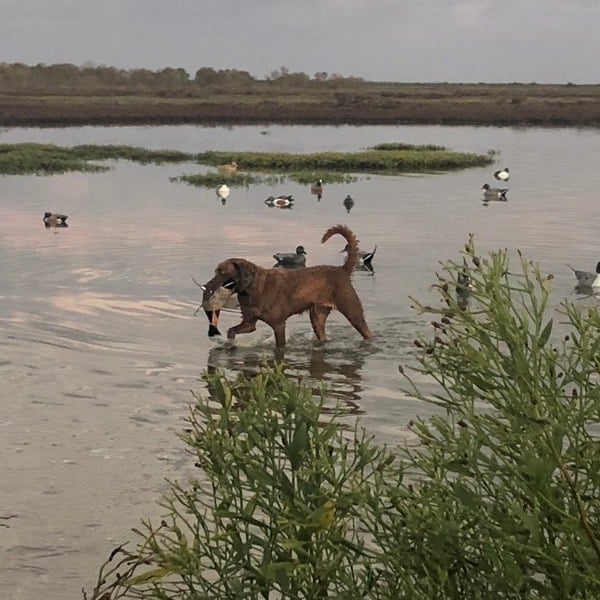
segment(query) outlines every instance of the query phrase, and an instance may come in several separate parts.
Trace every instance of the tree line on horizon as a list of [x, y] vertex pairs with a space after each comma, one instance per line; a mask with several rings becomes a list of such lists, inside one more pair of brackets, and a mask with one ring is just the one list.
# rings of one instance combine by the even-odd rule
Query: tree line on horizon
[[78, 66], [68, 63], [48, 65], [41, 63], [32, 66], [21, 63], [0, 63], [0, 93], [16, 92], [63, 91], [76, 89], [94, 91], [110, 91], [129, 90], [154, 92], [167, 89], [178, 89], [182, 91], [205, 86], [229, 88], [250, 87], [268, 83], [291, 87], [307, 86], [326, 83], [364, 83], [364, 79], [352, 76], [346, 77], [338, 73], [317, 72], [312, 77], [302, 72], [292, 72], [285, 66], [272, 71], [265, 79], [258, 79], [247, 71], [235, 69], [216, 69], [205, 66], [200, 68], [191, 76], [185, 69], [168, 67], [157, 70], [143, 68], [121, 69], [114, 67], [89, 63]]

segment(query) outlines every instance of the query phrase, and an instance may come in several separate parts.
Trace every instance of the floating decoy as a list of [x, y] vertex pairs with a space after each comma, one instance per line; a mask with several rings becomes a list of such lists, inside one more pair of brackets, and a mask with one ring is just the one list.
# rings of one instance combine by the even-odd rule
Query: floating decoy
[[225, 184], [221, 184], [216, 190], [217, 197], [221, 200], [222, 204], [225, 204], [228, 197], [230, 193], [230, 188]]
[[487, 183], [480, 188], [484, 190], [484, 197], [485, 201], [499, 200], [503, 201], [507, 201], [506, 194], [509, 191], [508, 188], [491, 188]]
[[456, 295], [456, 300], [460, 308], [464, 310], [469, 306], [470, 298], [471, 295], [470, 290], [472, 289], [471, 278], [464, 270], [458, 274], [457, 279], [457, 284], [455, 289]]
[[311, 194], [315, 195], [317, 196], [317, 200], [320, 201], [322, 197], [323, 190], [322, 181], [321, 179], [317, 179], [317, 180], [311, 187]]
[[237, 162], [233, 161], [230, 163], [225, 164], [221, 165], [218, 165], [217, 168], [220, 173], [227, 174], [232, 174], [236, 172], [238, 167]]
[[[374, 272], [373, 268], [372, 263], [373, 258], [377, 249], [377, 244], [372, 251], [364, 251], [359, 249], [358, 254], [358, 258], [357, 263], [355, 268], [359, 269], [366, 270], [372, 273]], [[347, 252], [348, 246], [346, 245], [342, 251], [343, 252]]]
[[574, 269], [571, 265], [567, 265], [574, 273], [577, 279], [577, 287], [586, 288], [600, 288], [600, 262], [598, 262], [596, 266], [596, 271], [594, 272], [580, 270]]
[[281, 208], [290, 208], [294, 202], [294, 198], [290, 195], [281, 195], [277, 197], [270, 196], [265, 200], [265, 204], [269, 206], [275, 206]]
[[45, 227], [68, 227], [67, 220], [68, 216], [63, 214], [57, 213], [45, 212], [44, 215], [43, 220]]
[[295, 268], [304, 267], [306, 263], [306, 253], [303, 245], [298, 245], [294, 253], [277, 253], [272, 256], [276, 261], [276, 267]]
[[509, 170], [509, 168], [505, 168], [503, 169], [495, 172], [494, 175], [495, 178], [502, 181], [508, 181], [510, 177]]
[[355, 203], [353, 198], [349, 195], [348, 194], [344, 200], [343, 199], [343, 204], [349, 214]]

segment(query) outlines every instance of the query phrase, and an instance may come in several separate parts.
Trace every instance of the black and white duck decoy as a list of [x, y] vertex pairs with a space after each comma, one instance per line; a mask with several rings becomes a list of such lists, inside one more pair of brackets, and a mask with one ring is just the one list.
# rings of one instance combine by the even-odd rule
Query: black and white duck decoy
[[305, 267], [306, 263], [306, 252], [303, 246], [299, 245], [293, 253], [277, 253], [272, 256], [276, 261], [276, 267], [295, 268]]
[[323, 191], [323, 187], [322, 183], [323, 183], [321, 179], [317, 179], [317, 180], [311, 187], [311, 194], [315, 195], [317, 196], [317, 200], [320, 201], [322, 197]]
[[281, 195], [276, 197], [270, 196], [265, 200], [265, 204], [272, 207], [275, 206], [281, 208], [291, 208], [294, 201], [293, 195]]
[[217, 197], [221, 200], [222, 204], [225, 204], [228, 197], [230, 193], [230, 187], [225, 184], [221, 184], [216, 190]]
[[350, 212], [353, 207], [355, 203], [354, 199], [348, 194], [344, 200], [343, 201], [343, 205], [346, 209], [348, 213]]
[[[358, 250], [358, 259], [355, 268], [360, 270], [364, 270], [368, 271], [372, 273], [374, 272], [372, 264], [372, 261], [377, 249], [377, 244], [372, 251], [368, 251]], [[347, 252], [348, 248], [347, 244], [341, 252]]]
[[492, 201], [494, 200], [507, 201], [506, 195], [509, 190], [506, 188], [492, 188], [487, 183], [480, 188], [484, 190], [484, 197], [485, 201]]
[[508, 181], [510, 177], [509, 168], [506, 168], [506, 167], [501, 170], [499, 170], [494, 173], [494, 177], [499, 180], [504, 182]]
[[46, 227], [68, 227], [67, 220], [68, 216], [64, 214], [48, 212], [44, 212], [43, 222]]
[[600, 288], [600, 262], [598, 262], [596, 266], [596, 271], [594, 272], [579, 270], [575, 269], [571, 265], [567, 265], [571, 268], [577, 279], [577, 287], [584, 288]]

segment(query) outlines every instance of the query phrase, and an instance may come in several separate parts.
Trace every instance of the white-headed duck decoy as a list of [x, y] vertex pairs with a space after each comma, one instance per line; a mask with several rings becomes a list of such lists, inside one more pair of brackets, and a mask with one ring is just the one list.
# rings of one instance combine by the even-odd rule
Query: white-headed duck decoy
[[592, 272], [588, 271], [578, 270], [574, 268], [570, 265], [568, 265], [574, 273], [577, 279], [577, 287], [586, 288], [600, 288], [600, 262], [598, 262], [596, 266], [596, 272]]
[[225, 184], [221, 184], [216, 190], [217, 197], [221, 200], [222, 204], [225, 204], [228, 197], [230, 193], [230, 187]]
[[349, 214], [355, 203], [354, 199], [348, 194], [344, 200], [343, 199], [343, 204]]
[[68, 216], [63, 214], [57, 213], [45, 212], [44, 215], [43, 220], [45, 227], [68, 227], [67, 220]]
[[311, 187], [311, 194], [315, 195], [317, 196], [317, 200], [320, 201], [322, 197], [323, 191], [323, 187], [322, 183], [323, 183], [321, 179], [317, 179], [317, 180]]
[[[377, 244], [372, 251], [368, 251], [358, 250], [358, 256], [357, 263], [355, 268], [359, 269], [366, 270], [372, 273], [374, 272], [372, 264], [372, 261], [377, 249]], [[348, 252], [348, 246], [347, 244], [341, 252]]]
[[506, 195], [509, 190], [506, 188], [491, 188], [487, 183], [480, 188], [484, 190], [484, 197], [485, 201], [490, 201], [494, 200], [507, 201]]
[[305, 267], [306, 263], [306, 252], [303, 246], [299, 245], [293, 253], [277, 253], [272, 256], [276, 261], [275, 267], [296, 268]]
[[238, 167], [236, 160], [231, 162], [226, 164], [220, 165], [217, 166], [218, 171], [223, 174], [232, 174], [236, 172]]
[[276, 197], [270, 196], [265, 200], [265, 204], [272, 207], [275, 206], [281, 208], [291, 208], [294, 201], [293, 195], [281, 195]]
[[494, 173], [494, 177], [499, 180], [504, 182], [508, 181], [510, 177], [509, 168], [504, 168], [501, 170], [499, 170]]

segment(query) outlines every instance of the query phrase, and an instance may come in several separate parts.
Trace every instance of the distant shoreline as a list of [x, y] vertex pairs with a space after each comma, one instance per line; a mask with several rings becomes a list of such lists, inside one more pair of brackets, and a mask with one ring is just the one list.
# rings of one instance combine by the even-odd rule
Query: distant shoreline
[[174, 88], [151, 93], [132, 90], [115, 91], [109, 90], [95, 91], [70, 89], [61, 93], [40, 92], [26, 93], [0, 88], [0, 126], [58, 127], [92, 125], [172, 125], [189, 124], [212, 125], [244, 124], [361, 125], [437, 125], [579, 127], [600, 127], [600, 85], [482, 84], [388, 84], [361, 82], [356, 84], [311, 86], [297, 88], [278, 87], [268, 81], [245, 89], [225, 90], [218, 88]]

